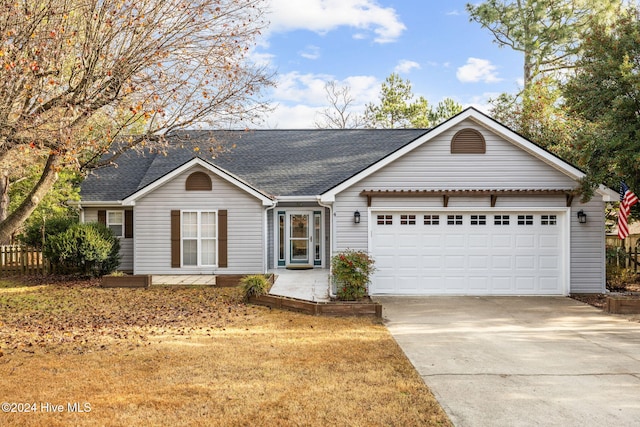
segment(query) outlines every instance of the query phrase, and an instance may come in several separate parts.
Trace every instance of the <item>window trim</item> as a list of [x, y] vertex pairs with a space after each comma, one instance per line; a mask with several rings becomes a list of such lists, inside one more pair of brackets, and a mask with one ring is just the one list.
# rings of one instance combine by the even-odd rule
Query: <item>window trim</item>
[[[121, 226], [121, 234], [118, 235], [114, 232], [114, 236], [119, 239], [124, 237], [126, 235], [125, 228], [125, 215], [124, 210], [107, 210], [105, 216], [105, 223], [106, 227], [110, 229], [113, 233], [113, 229], [111, 229], [111, 225], [117, 225]], [[121, 223], [112, 223], [110, 220], [110, 214], [118, 212], [121, 216]]]
[[[219, 227], [220, 223], [219, 218], [219, 209], [204, 210], [190, 209], [186, 209], [184, 210], [180, 210], [180, 264], [182, 268], [217, 268], [219, 265]], [[201, 236], [202, 232], [202, 224], [201, 217], [203, 213], [211, 214], [215, 214], [215, 237], [212, 238], [208, 237], [204, 238]], [[196, 238], [185, 238], [183, 234], [184, 214], [186, 213], [196, 213]], [[202, 261], [201, 242], [204, 240], [214, 240], [215, 255], [214, 264], [203, 264]], [[184, 263], [184, 240], [196, 240], [196, 264], [194, 265], [190, 264], [188, 265]]]

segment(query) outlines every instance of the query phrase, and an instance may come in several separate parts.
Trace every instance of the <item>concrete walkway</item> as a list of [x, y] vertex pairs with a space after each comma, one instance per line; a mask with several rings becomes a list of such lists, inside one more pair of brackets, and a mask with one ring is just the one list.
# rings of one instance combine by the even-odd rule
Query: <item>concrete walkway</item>
[[568, 298], [558, 297], [379, 297], [387, 327], [456, 426], [564, 426], [612, 426], [623, 427], [640, 425], [640, 324], [629, 322], [625, 318], [604, 314], [595, 308]]
[[282, 296], [310, 301], [317, 302], [325, 302], [329, 301], [329, 269], [323, 269], [295, 270], [279, 269], [269, 271], [277, 275], [276, 280], [269, 293], [273, 295]]

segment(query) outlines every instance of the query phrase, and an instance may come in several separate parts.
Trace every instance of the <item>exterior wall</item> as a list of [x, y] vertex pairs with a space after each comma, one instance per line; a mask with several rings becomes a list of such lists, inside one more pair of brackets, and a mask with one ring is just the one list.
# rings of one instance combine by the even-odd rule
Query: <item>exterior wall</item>
[[[519, 189], [569, 189], [577, 187], [577, 183], [566, 175], [474, 122], [466, 121], [419, 147], [337, 195], [334, 205], [336, 232], [335, 250], [339, 251], [347, 249], [368, 250], [368, 213], [367, 198], [359, 195], [362, 190], [428, 190]], [[570, 251], [571, 292], [600, 292], [604, 290], [604, 204], [597, 194], [592, 201], [585, 205], [574, 199], [571, 210]], [[490, 208], [490, 196], [466, 197], [450, 196], [448, 208], [479, 208], [496, 211], [502, 208], [549, 208], [566, 209], [566, 198], [562, 196], [498, 196], [495, 208]], [[450, 142], [454, 134], [462, 128], [472, 128], [481, 132], [486, 140], [486, 154], [450, 154]], [[443, 197], [408, 197], [386, 198], [373, 196], [372, 207], [402, 208], [443, 208]], [[578, 224], [575, 212], [582, 209], [588, 214], [588, 224]], [[357, 210], [362, 214], [360, 224], [353, 224], [353, 213]]]
[[[134, 270], [136, 274], [239, 274], [264, 272], [265, 247], [264, 236], [264, 210], [259, 200], [230, 183], [200, 167], [194, 167], [136, 201], [134, 219], [135, 235], [135, 257]], [[228, 268], [200, 267], [171, 268], [170, 215], [171, 210], [217, 210], [225, 208], [228, 212]], [[211, 176], [213, 191], [185, 191], [185, 179], [196, 170], [204, 172]]]
[[[134, 252], [133, 254], [134, 243], [134, 239], [122, 237], [120, 240], [120, 263], [118, 267], [118, 271], [124, 271], [128, 272], [133, 270]], [[93, 222], [98, 222], [98, 210], [111, 210], [115, 211], [124, 209], [120, 208], [92, 208], [84, 208], [84, 223]], [[135, 239], [135, 223], [134, 225], [134, 237]]]

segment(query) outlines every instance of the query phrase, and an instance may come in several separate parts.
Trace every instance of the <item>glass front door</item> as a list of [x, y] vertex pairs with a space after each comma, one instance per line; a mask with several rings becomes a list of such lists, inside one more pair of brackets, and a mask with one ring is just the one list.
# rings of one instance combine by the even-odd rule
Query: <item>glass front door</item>
[[288, 232], [289, 248], [289, 263], [294, 264], [309, 264], [309, 251], [312, 241], [312, 236], [310, 232], [310, 213], [291, 213], [289, 216], [289, 227]]

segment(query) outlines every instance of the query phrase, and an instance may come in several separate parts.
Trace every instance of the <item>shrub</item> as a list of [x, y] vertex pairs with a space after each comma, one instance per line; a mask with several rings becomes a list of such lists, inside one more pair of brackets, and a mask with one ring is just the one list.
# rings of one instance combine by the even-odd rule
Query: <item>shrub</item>
[[606, 279], [607, 289], [611, 291], [625, 291], [628, 285], [636, 283], [637, 279], [637, 273], [631, 268], [625, 268], [615, 265], [607, 265], [606, 270]]
[[61, 216], [63, 217], [53, 217], [47, 220], [43, 223], [33, 223], [26, 227], [23, 233], [18, 236], [18, 240], [27, 245], [42, 250], [44, 242], [48, 241], [50, 237], [62, 233], [78, 222], [76, 217]]
[[263, 295], [267, 293], [269, 289], [269, 283], [267, 279], [264, 275], [249, 275], [242, 278], [241, 282], [246, 300], [253, 296], [258, 296]]
[[100, 223], [87, 223], [85, 224], [76, 224], [70, 227], [65, 231], [49, 238], [44, 244], [44, 255], [53, 263], [64, 271], [71, 272], [79, 272], [83, 274], [96, 276], [108, 274], [116, 270], [119, 263], [119, 242], [110, 229]]
[[337, 295], [338, 299], [352, 301], [363, 297], [368, 294], [368, 290], [367, 286], [370, 281], [370, 277], [374, 271], [374, 261], [366, 252], [349, 250], [338, 254], [333, 257], [331, 261], [332, 271], [332, 279], [337, 287]]

